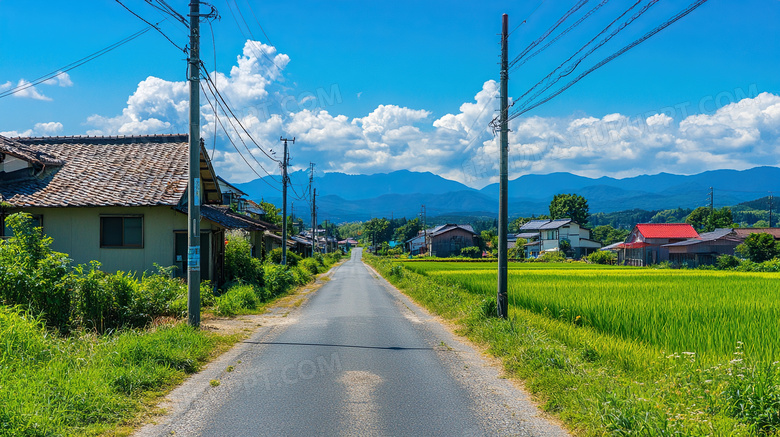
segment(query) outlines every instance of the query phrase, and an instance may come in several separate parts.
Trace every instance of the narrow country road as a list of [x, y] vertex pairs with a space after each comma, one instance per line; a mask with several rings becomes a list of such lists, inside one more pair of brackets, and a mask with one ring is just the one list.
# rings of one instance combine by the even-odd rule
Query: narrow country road
[[[520, 435], [525, 436], [565, 436], [566, 431], [542, 418], [523, 392], [504, 379], [471, 348], [461, 343], [437, 322], [362, 263], [360, 249], [354, 249], [350, 260], [338, 267], [332, 277], [308, 301], [275, 324], [262, 326], [246, 341], [213, 363], [203, 372], [206, 376], [195, 376], [169, 395], [170, 413], [140, 430], [138, 435], [235, 436], [428, 436]], [[211, 386], [210, 379], [219, 379], [220, 385]]]

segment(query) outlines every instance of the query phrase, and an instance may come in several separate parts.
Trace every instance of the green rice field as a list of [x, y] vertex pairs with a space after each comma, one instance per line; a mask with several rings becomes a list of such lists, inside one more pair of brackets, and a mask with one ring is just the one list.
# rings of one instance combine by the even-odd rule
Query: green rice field
[[[601, 334], [646, 347], [659, 353], [695, 355], [699, 360], [710, 362], [728, 362], [737, 353], [744, 353], [745, 357], [761, 361], [780, 361], [780, 276], [776, 273], [747, 273], [720, 271], [655, 269], [574, 264], [509, 263], [509, 295], [510, 311], [526, 311], [592, 329]], [[436, 280], [461, 284], [471, 293], [488, 296], [496, 295], [496, 264], [483, 263], [403, 261], [406, 268]]]

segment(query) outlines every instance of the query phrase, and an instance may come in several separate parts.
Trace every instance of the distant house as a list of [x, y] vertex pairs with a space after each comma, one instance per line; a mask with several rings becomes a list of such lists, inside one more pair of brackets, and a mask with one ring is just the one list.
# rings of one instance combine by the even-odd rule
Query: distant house
[[693, 238], [683, 241], [663, 245], [662, 247], [669, 251], [669, 261], [675, 264], [682, 265], [686, 265], [690, 267], [697, 267], [701, 265], [714, 265], [718, 256], [725, 255], [734, 255], [736, 246], [743, 242], [745, 238], [740, 238], [732, 228], [722, 228], [711, 232], [703, 233], [697, 238]]
[[418, 235], [410, 239], [405, 242], [405, 251], [412, 255], [416, 255], [423, 254], [427, 252], [427, 248], [425, 239], [425, 235], [423, 231], [420, 231]]
[[626, 265], [643, 266], [669, 261], [669, 249], [666, 245], [693, 239], [700, 239], [699, 235], [691, 225], [686, 223], [674, 223], [654, 224], [647, 223], [636, 225], [620, 247], [623, 252], [620, 261]]
[[[187, 254], [187, 231], [188, 139], [188, 135], [153, 135], [128, 137], [60, 137], [0, 139], [0, 200], [11, 205], [4, 215], [22, 211], [33, 215], [45, 234], [53, 238], [52, 249], [68, 254], [77, 263], [86, 263], [92, 260], [100, 261], [105, 271], [154, 271], [156, 263], [163, 266], [177, 266], [179, 275], [185, 273]], [[201, 278], [221, 282], [223, 273], [225, 230], [238, 222], [233, 213], [219, 207], [222, 202], [221, 193], [208, 155], [201, 145], [199, 173], [201, 210]], [[0, 231], [7, 235], [7, 227], [1, 226]]]
[[780, 240], [780, 228], [721, 228], [711, 232], [703, 233], [697, 238], [693, 238], [683, 241], [669, 244], [662, 246], [669, 251], [669, 260], [675, 264], [696, 267], [703, 265], [714, 265], [720, 255], [735, 255], [736, 246], [744, 242], [751, 233], [767, 233], [773, 236], [776, 240]]
[[585, 256], [599, 249], [601, 244], [591, 239], [590, 230], [567, 218], [568, 219], [544, 220], [534, 220], [530, 221], [519, 228], [519, 233], [515, 235], [515, 239], [522, 238], [530, 241], [526, 245], [528, 257], [536, 257], [545, 252], [561, 250], [561, 241], [567, 240], [571, 248], [573, 257], [578, 258]]
[[446, 257], [459, 255], [462, 248], [466, 247], [475, 246], [475, 240], [477, 236], [471, 225], [445, 224], [431, 229], [426, 232], [426, 246], [430, 248], [431, 255], [437, 257]]
[[247, 198], [247, 194], [221, 177], [222, 176], [217, 176], [217, 182], [222, 194], [222, 205], [231, 206], [239, 213], [249, 213], [253, 218], [262, 219], [265, 213], [260, 205], [253, 201]]

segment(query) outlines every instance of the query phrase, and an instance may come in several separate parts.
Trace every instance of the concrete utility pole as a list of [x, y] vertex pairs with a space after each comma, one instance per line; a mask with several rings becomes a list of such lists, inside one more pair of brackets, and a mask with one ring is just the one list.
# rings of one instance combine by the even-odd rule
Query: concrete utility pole
[[286, 265], [287, 257], [287, 203], [287, 185], [288, 181], [287, 168], [289, 162], [288, 149], [288, 141], [295, 143], [295, 137], [291, 140], [280, 137], [280, 141], [284, 141], [284, 149], [282, 165], [283, 200], [283, 212], [282, 235], [282, 265]]
[[317, 249], [317, 190], [315, 187], [314, 192], [314, 197], [311, 198], [311, 253], [313, 257]]
[[311, 232], [312, 242], [311, 255], [314, 256], [315, 240], [315, 210], [314, 197], [312, 194], [313, 181], [314, 173], [314, 165], [316, 164], [310, 162], [309, 192], [309, 197], [311, 200]]
[[771, 192], [770, 191], [769, 200], [769, 225], [770, 229], [772, 227], [773, 217], [773, 196]]
[[189, 71], [190, 111], [189, 151], [188, 212], [188, 255], [187, 259], [188, 277], [188, 322], [191, 326], [198, 327], [200, 323], [200, 209], [201, 198], [200, 187], [200, 111], [199, 94], [200, 90], [199, 77], [200, 64], [199, 55], [199, 22], [200, 18], [199, 1], [191, 1], [190, 6], [190, 48]]
[[507, 269], [508, 199], [508, 81], [508, 15], [503, 13], [502, 20], [501, 53], [500, 88], [500, 189], [498, 235], [498, 263], [497, 296], [497, 315], [501, 318], [508, 318]]

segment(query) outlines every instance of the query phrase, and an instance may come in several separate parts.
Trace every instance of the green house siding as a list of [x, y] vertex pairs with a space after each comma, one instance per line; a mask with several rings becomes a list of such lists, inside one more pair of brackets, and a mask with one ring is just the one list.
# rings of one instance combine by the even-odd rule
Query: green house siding
[[[175, 211], [169, 206], [156, 206], [154, 207], [91, 207], [69, 208], [23, 208], [25, 212], [41, 215], [43, 219], [43, 232], [53, 239], [52, 248], [57, 251], [67, 253], [75, 263], [87, 263], [92, 260], [100, 261], [105, 272], [114, 272], [119, 270], [135, 272], [155, 271], [154, 263], [163, 266], [175, 265], [175, 232], [187, 230], [187, 215]], [[143, 217], [143, 247], [101, 247], [101, 216], [124, 216]], [[215, 226], [203, 220], [200, 227], [204, 230], [210, 230]]]

